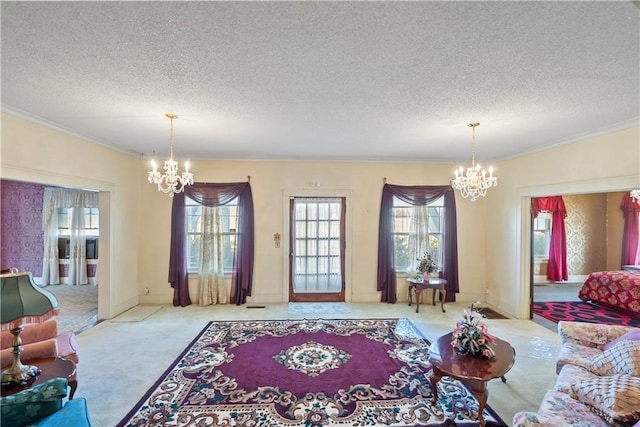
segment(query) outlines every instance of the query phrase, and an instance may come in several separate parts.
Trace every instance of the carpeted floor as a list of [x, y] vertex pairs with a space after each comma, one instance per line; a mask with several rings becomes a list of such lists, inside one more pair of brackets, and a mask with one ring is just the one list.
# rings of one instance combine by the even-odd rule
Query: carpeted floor
[[544, 318], [552, 321], [556, 323], [561, 320], [608, 324], [617, 325], [640, 326], [640, 315], [635, 315], [631, 313], [616, 310], [603, 306], [594, 305], [587, 302], [565, 301], [559, 302], [534, 302], [533, 307], [534, 313]]
[[63, 285], [50, 285], [43, 288], [53, 293], [58, 301], [60, 314], [56, 317], [58, 325], [58, 332], [64, 332], [72, 331], [77, 334], [93, 326], [97, 323], [98, 311], [98, 286], [92, 285], [84, 285], [74, 286], [61, 284]]
[[[211, 321], [117, 426], [158, 425], [249, 425], [272, 426], [369, 426], [386, 425], [477, 426], [477, 402], [461, 383], [447, 376], [439, 384], [439, 400], [433, 404], [429, 378], [430, 366], [427, 360], [429, 343], [409, 319], [316, 319], [226, 322]], [[490, 407], [483, 412], [489, 426], [507, 426]]]

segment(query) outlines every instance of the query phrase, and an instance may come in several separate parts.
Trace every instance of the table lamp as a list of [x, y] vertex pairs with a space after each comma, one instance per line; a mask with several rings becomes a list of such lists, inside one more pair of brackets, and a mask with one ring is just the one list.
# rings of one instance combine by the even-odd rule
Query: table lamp
[[41, 323], [58, 314], [58, 303], [54, 295], [50, 292], [41, 288], [34, 283], [31, 273], [27, 272], [19, 272], [14, 267], [9, 273], [0, 275], [1, 288], [0, 295], [0, 329], [9, 330], [14, 337], [13, 344], [13, 363], [11, 367], [3, 371], [1, 375], [1, 383], [24, 383], [39, 373], [39, 369], [35, 366], [23, 365], [20, 359], [20, 354], [22, 350], [20, 335], [24, 323]]

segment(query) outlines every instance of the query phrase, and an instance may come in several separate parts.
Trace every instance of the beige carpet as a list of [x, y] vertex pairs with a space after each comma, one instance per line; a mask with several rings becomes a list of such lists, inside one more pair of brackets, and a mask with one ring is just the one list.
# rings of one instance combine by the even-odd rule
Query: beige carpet
[[111, 322], [138, 322], [142, 321], [162, 308], [162, 306], [139, 305], [122, 314], [111, 320]]
[[[166, 305], [140, 322], [104, 321], [78, 336], [81, 359], [78, 369], [78, 389], [75, 396], [87, 398], [89, 410], [95, 427], [112, 427], [118, 423], [180, 354], [210, 320], [255, 320], [309, 318], [309, 314], [295, 315], [288, 313], [288, 304], [267, 304], [265, 308], [248, 310], [243, 306], [228, 305], [175, 307]], [[489, 397], [488, 403], [509, 426], [514, 413], [521, 410], [537, 410], [546, 391], [554, 385], [556, 378], [554, 361], [559, 349], [559, 338], [557, 334], [531, 321], [506, 319], [488, 319], [489, 331], [512, 344], [516, 351], [516, 363], [506, 375], [507, 383], [495, 380], [488, 382]], [[327, 315], [331, 318], [410, 318], [430, 342], [452, 330], [468, 303], [447, 303], [447, 313], [442, 313], [439, 306], [423, 305], [419, 313], [405, 304], [360, 303], [348, 304], [349, 313]]]
[[71, 286], [62, 284], [64, 285], [50, 285], [43, 288], [53, 293], [58, 301], [60, 313], [57, 317], [58, 328], [59, 332], [73, 331], [77, 334], [95, 325], [97, 321], [98, 309], [98, 286], [90, 285]]

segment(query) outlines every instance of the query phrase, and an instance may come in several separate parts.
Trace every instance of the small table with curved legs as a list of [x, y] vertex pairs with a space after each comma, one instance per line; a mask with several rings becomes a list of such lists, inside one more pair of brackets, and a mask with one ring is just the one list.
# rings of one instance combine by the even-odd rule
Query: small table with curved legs
[[505, 374], [510, 370], [515, 361], [515, 350], [508, 342], [495, 338], [496, 343], [490, 344], [496, 355], [492, 358], [460, 354], [451, 346], [452, 332], [441, 337], [430, 346], [428, 359], [433, 369], [433, 374], [430, 380], [433, 394], [433, 403], [437, 402], [438, 396], [437, 384], [443, 376], [450, 376], [459, 380], [467, 386], [478, 402], [478, 419], [481, 426], [486, 426], [483, 414], [488, 398], [487, 382], [492, 379], [499, 378], [506, 383]]
[[446, 312], [444, 308], [444, 304], [446, 296], [446, 287], [447, 281], [440, 278], [429, 278], [426, 283], [422, 277], [417, 278], [407, 278], [409, 285], [409, 306], [412, 306], [412, 289], [415, 293], [417, 306], [416, 307], [416, 313], [419, 313], [420, 296], [423, 289], [432, 289], [432, 303], [435, 307], [435, 300], [436, 290], [439, 291], [441, 298], [441, 308], [442, 312]]

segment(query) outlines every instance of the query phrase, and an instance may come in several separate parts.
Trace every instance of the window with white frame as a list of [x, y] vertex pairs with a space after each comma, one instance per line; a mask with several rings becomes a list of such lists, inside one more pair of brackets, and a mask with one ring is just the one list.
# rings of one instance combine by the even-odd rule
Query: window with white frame
[[[201, 244], [203, 235], [202, 222], [202, 215], [204, 207], [188, 197], [185, 197], [185, 208], [187, 232], [187, 263], [189, 272], [194, 273], [199, 271], [201, 251]], [[233, 266], [233, 261], [236, 247], [238, 224], [238, 208], [237, 199], [229, 204], [214, 208], [219, 210], [221, 222], [221, 231], [218, 237], [222, 239], [223, 255], [223, 265], [225, 273], [231, 273]]]
[[[410, 205], [395, 197], [392, 211], [393, 223], [393, 234], [395, 266], [396, 271], [403, 271], [414, 270], [417, 266], [417, 258], [423, 256], [426, 251], [430, 252], [438, 265], [442, 265], [442, 257], [444, 214], [444, 196], [424, 207]], [[424, 232], [419, 232], [420, 227]]]
[[535, 259], [542, 260], [548, 259], [551, 236], [551, 221], [552, 217], [550, 212], [541, 212], [533, 219], [533, 254]]
[[69, 243], [72, 226], [73, 209], [82, 209], [84, 213], [84, 233], [86, 237], [86, 259], [98, 259], [99, 219], [99, 209], [95, 207], [86, 207], [82, 208], [57, 208], [58, 234], [58, 250], [59, 258], [69, 258]]

